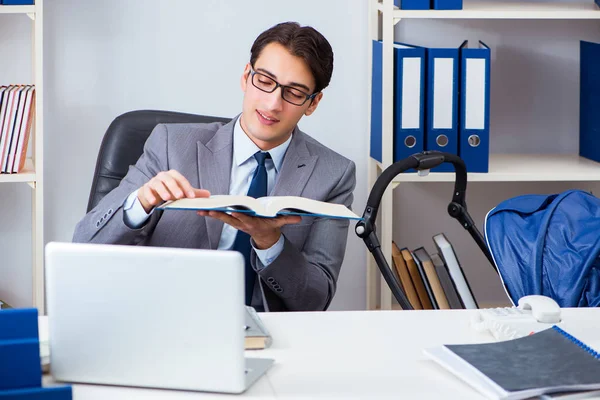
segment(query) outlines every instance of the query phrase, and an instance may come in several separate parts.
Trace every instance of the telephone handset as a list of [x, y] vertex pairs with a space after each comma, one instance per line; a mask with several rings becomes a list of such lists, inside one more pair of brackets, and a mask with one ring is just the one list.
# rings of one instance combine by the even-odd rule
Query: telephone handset
[[545, 323], [556, 323], [560, 322], [560, 308], [556, 301], [549, 297], [538, 295], [528, 295], [530, 296], [525, 296], [519, 299], [518, 304], [518, 308], [525, 310], [531, 310], [532, 315], [538, 322]]
[[519, 338], [549, 328], [554, 324], [558, 324], [561, 320], [560, 315], [560, 307], [554, 300], [548, 297], [539, 295], [531, 295], [520, 298], [517, 307], [480, 309], [476, 317], [472, 322], [472, 326], [479, 331], [489, 330], [497, 340], [506, 340]]

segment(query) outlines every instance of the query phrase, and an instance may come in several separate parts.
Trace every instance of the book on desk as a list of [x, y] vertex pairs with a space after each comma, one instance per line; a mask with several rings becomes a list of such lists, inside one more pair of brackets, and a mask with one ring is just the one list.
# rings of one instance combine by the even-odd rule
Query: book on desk
[[491, 343], [446, 345], [425, 349], [426, 355], [490, 399], [524, 399], [548, 393], [573, 392], [587, 391], [600, 389], [600, 354], [558, 326], [554, 326], [548, 329], [516, 339]]
[[258, 350], [268, 348], [272, 342], [272, 337], [253, 307], [246, 306], [245, 324], [245, 350]]

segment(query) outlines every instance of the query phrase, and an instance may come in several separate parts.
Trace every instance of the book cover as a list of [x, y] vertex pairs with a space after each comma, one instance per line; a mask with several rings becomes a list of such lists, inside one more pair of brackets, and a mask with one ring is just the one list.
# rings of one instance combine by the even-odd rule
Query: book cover
[[432, 260], [426, 250], [422, 246], [421, 248], [416, 249], [414, 253], [421, 261], [422, 267], [431, 288], [434, 297], [439, 309], [451, 309], [444, 291]]
[[407, 298], [412, 306], [414, 310], [423, 309], [422, 305], [417, 294], [416, 290], [409, 273], [408, 268], [400, 250], [394, 241], [392, 243], [392, 258], [395, 269], [398, 275], [403, 288]]
[[423, 263], [421, 258], [415, 253], [414, 249], [411, 253], [424, 286], [428, 297], [432, 305], [433, 309], [440, 309], [438, 304], [431, 285], [424, 269]]
[[363, 219], [341, 204], [329, 203], [307, 198], [292, 196], [273, 196], [261, 197], [256, 199], [248, 196], [222, 195], [214, 195], [206, 198], [185, 198], [167, 202], [156, 208], [166, 210], [205, 210], [246, 213], [255, 216], [269, 218], [286, 215], [291, 215], [358, 220]]
[[492, 343], [474, 344], [445, 345], [423, 350], [425, 354], [473, 387], [490, 399], [524, 399], [549, 393], [600, 389], [600, 354], [557, 326], [531, 335], [516, 339]]
[[449, 305], [451, 309], [464, 309], [464, 307], [457, 292], [453, 282], [449, 274], [448, 270], [446, 266], [441, 258], [438, 253], [434, 253], [431, 255], [431, 259], [434, 266], [438, 276], [445, 295], [448, 301]]
[[448, 269], [451, 278], [460, 297], [461, 301], [465, 308], [470, 309], [477, 309], [478, 305], [462, 268], [458, 260], [453, 247], [444, 234], [441, 233], [434, 236], [433, 240], [440, 256], [443, 260]]
[[433, 309], [433, 306], [427, 292], [420, 274], [416, 263], [411, 253], [408, 249], [402, 249], [401, 252], [406, 264], [421, 304], [423, 309]]

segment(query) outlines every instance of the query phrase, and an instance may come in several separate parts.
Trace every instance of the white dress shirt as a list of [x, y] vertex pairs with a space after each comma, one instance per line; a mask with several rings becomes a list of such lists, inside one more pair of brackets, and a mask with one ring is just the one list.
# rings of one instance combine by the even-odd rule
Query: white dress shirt
[[[246, 195], [250, 186], [254, 172], [258, 164], [254, 156], [257, 151], [261, 151], [251, 139], [246, 135], [241, 126], [240, 117], [236, 121], [233, 134], [233, 157], [229, 191], [229, 195]], [[269, 151], [271, 158], [265, 160], [265, 166], [267, 170], [267, 192], [270, 194], [275, 185], [277, 177], [283, 163], [284, 157], [291, 140], [291, 135], [287, 141]], [[130, 225], [138, 228], [143, 226], [154, 210], [146, 213], [137, 196], [137, 190], [128, 196], [124, 204], [124, 211]], [[251, 241], [258, 258], [265, 267], [274, 261], [283, 251], [284, 239], [282, 234], [274, 245], [267, 249], [257, 249]], [[230, 250], [233, 245], [238, 230], [227, 224], [224, 224], [218, 246], [218, 250]]]

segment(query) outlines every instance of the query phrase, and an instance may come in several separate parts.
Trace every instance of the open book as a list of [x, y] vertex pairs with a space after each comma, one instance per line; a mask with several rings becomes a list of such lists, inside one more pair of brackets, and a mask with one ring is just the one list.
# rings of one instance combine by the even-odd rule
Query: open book
[[306, 198], [293, 196], [275, 196], [261, 197], [256, 199], [248, 196], [222, 195], [214, 195], [207, 198], [186, 198], [167, 202], [156, 208], [167, 210], [179, 209], [190, 210], [208, 210], [229, 212], [233, 211], [247, 213], [253, 216], [265, 217], [270, 218], [285, 215], [295, 215], [359, 220], [363, 219], [354, 213], [344, 205], [324, 202]]

